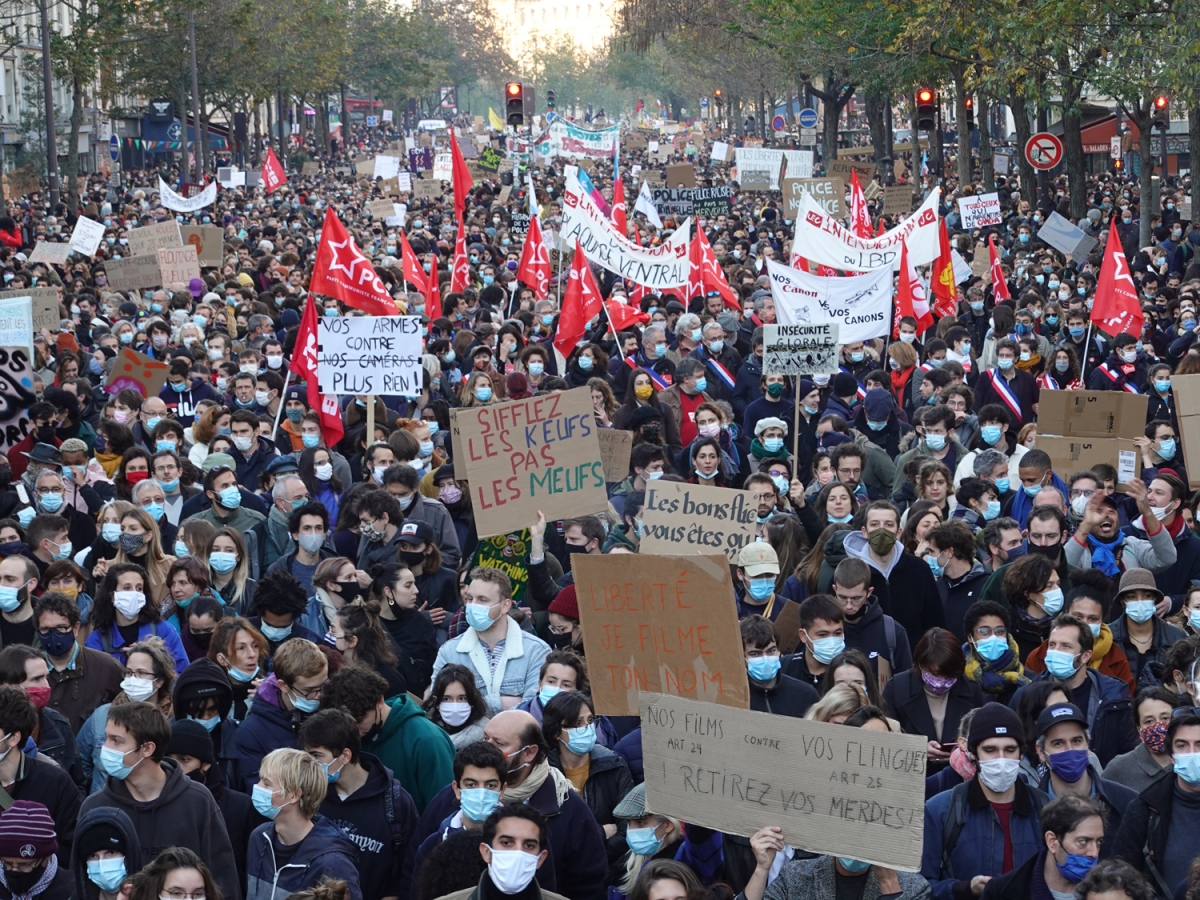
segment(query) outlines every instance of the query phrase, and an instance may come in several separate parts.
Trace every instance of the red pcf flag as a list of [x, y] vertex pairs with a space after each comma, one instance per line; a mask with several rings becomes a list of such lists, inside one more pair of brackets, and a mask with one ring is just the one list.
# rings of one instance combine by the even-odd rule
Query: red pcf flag
[[425, 292], [426, 302], [426, 316], [432, 321], [443, 316], [440, 298], [440, 290], [438, 266], [438, 255], [436, 251], [430, 254], [430, 270], [426, 279], [427, 283]]
[[625, 194], [622, 180], [618, 172], [615, 178], [613, 194], [613, 203], [611, 211], [611, 220], [622, 237], [628, 237]]
[[934, 298], [934, 311], [938, 317], [953, 316], [957, 311], [958, 294], [955, 281], [953, 261], [945, 221], [943, 217], [939, 224], [939, 254], [932, 265], [930, 283]]
[[860, 238], [871, 238], [873, 234], [867, 203], [861, 184], [858, 178], [856, 169], [851, 169], [851, 225], [853, 233]]
[[317, 369], [318, 320], [315, 299], [309, 294], [296, 337], [294, 354], [291, 361], [291, 373], [305, 382], [309, 406], [320, 414], [322, 435], [327, 446], [331, 448], [343, 439], [344, 429], [341, 412], [336, 395], [322, 395], [319, 389]]
[[549, 280], [551, 275], [551, 266], [545, 246], [538, 216], [530, 216], [529, 228], [527, 232], [517, 273], [518, 279], [533, 290], [536, 301], [544, 300], [548, 295]]
[[311, 292], [333, 297], [350, 306], [376, 316], [393, 316], [398, 314], [397, 307], [372, 266], [353, 241], [332, 208], [327, 208], [310, 286]]
[[470, 273], [465, 241], [465, 230], [463, 221], [460, 216], [452, 265], [450, 291], [459, 292], [463, 290], [469, 285]]
[[901, 259], [899, 271], [899, 282], [896, 300], [896, 315], [894, 325], [893, 338], [899, 338], [899, 320], [904, 317], [911, 317], [917, 320], [917, 333], [921, 334], [934, 324], [924, 289], [914, 268], [909, 261], [906, 242], [902, 240]]
[[994, 240], [994, 235], [989, 235], [989, 248], [990, 268], [993, 290], [993, 297], [996, 302], [1003, 300], [1010, 299], [1010, 294], [1000, 263]]
[[1097, 284], [1091, 318], [1097, 328], [1111, 337], [1124, 332], [1140, 338], [1143, 330], [1144, 320], [1137, 293], [1116, 229], [1115, 218], [1110, 226], [1104, 257]]
[[736, 309], [741, 309], [737, 295], [728, 283], [727, 279], [703, 230], [697, 228], [692, 240], [692, 265], [699, 265], [700, 275], [699, 279], [702, 292], [706, 293], [715, 291], [721, 295], [726, 306]]
[[462, 220], [467, 196], [474, 184], [473, 179], [465, 162], [453, 127], [450, 127], [450, 138], [452, 161], [452, 172], [455, 210], [460, 223]]
[[632, 327], [637, 324], [649, 324], [650, 316], [638, 309], [615, 300], [611, 300], [604, 303], [610, 321], [615, 332], [620, 332]]
[[266, 189], [266, 193], [269, 194], [287, 182], [285, 170], [274, 153], [272, 148], [268, 148], [267, 153], [261, 169], [261, 179]]
[[587, 323], [599, 314], [602, 308], [602, 296], [582, 250], [577, 241], [564, 297], [553, 346], [566, 360], [586, 333]]
[[427, 294], [428, 289], [426, 276], [403, 230], [400, 231], [402, 271], [405, 280], [414, 285], [422, 294]]

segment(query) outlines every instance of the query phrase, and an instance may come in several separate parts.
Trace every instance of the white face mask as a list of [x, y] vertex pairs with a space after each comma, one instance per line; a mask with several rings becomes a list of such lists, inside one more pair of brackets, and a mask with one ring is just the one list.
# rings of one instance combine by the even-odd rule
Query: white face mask
[[147, 700], [154, 692], [154, 684], [153, 680], [144, 679], [131, 676], [123, 679], [120, 684], [121, 688], [132, 701], [139, 702]]
[[314, 473], [317, 479], [321, 481], [328, 481], [332, 478], [333, 472], [333, 466], [329, 463], [314, 466]]
[[1071, 507], [1072, 511], [1076, 516], [1083, 517], [1085, 513], [1089, 498], [1085, 496], [1075, 497], [1071, 502]]
[[491, 849], [491, 861], [488, 866], [488, 871], [492, 881], [501, 892], [510, 895], [523, 891], [533, 879], [537, 869], [538, 856], [518, 850], [501, 850]]
[[1004, 793], [1014, 784], [1020, 769], [1020, 761], [1012, 759], [981, 760], [978, 765], [979, 777], [984, 786], [996, 793]]
[[466, 723], [471, 713], [470, 703], [443, 701], [439, 705], [439, 714], [445, 723], [453, 727], [457, 727]]
[[116, 610], [128, 618], [132, 619], [137, 617], [145, 604], [145, 594], [138, 591], [116, 591], [113, 595], [113, 603]]
[[1169, 513], [1171, 507], [1168, 506], [1164, 507], [1151, 507], [1151, 510], [1155, 517], [1160, 521], [1164, 520]]
[[240, 451], [245, 452], [249, 451], [254, 442], [254, 436], [233, 436], [233, 442], [236, 448]]

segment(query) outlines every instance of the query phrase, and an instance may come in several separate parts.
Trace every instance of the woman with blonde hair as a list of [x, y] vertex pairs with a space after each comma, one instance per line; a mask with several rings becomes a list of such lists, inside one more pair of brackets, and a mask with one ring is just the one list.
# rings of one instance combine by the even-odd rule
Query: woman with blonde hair
[[105, 503], [96, 514], [97, 530], [97, 538], [90, 547], [82, 547], [73, 559], [86, 571], [93, 573], [93, 577], [103, 577], [103, 569], [96, 575], [96, 566], [102, 560], [113, 560], [119, 550], [121, 529], [120, 525], [121, 519], [125, 512], [135, 507], [131, 502], [123, 500], [113, 500]]
[[[679, 819], [653, 813], [647, 809], [644, 784], [639, 784], [629, 791], [613, 809], [613, 815], [626, 823], [626, 843], [629, 848], [621, 859], [610, 868], [607, 882], [610, 900], [625, 900], [630, 897], [645, 867], [653, 861], [674, 858], [684, 838], [682, 824]], [[688, 827], [688, 837], [699, 844], [702, 840], [692, 836], [692, 826]], [[705, 829], [703, 834], [712, 834]]]
[[460, 405], [467, 408], [485, 405], [496, 402], [494, 387], [491, 376], [485, 371], [476, 371], [467, 375], [460, 392]]
[[807, 720], [839, 725], [844, 723], [845, 719], [858, 709], [870, 704], [870, 699], [863, 687], [851, 682], [841, 682], [834, 684], [824, 696], [809, 708], [804, 717]]
[[234, 702], [230, 715], [237, 721], [243, 721], [248, 713], [248, 701], [266, 675], [266, 668], [269, 657], [269, 644], [266, 638], [248, 619], [238, 616], [228, 616], [218, 622], [210, 639], [207, 658], [218, 664], [226, 673], [232, 689]]
[[418, 457], [423, 460], [428, 469], [436, 469], [446, 462], [448, 457], [444, 450], [436, 447], [428, 422], [423, 419], [417, 418], [415, 419], [402, 419], [397, 422], [397, 428], [408, 432], [418, 441], [419, 451]]
[[247, 614], [252, 604], [256, 583], [249, 575], [250, 569], [247, 549], [241, 533], [234, 528], [222, 527], [215, 532], [207, 544], [203, 555], [208, 561], [211, 582], [214, 594], [239, 615]]
[[121, 531], [119, 548], [113, 563], [133, 562], [141, 566], [147, 571], [149, 593], [160, 606], [165, 602], [169, 588], [168, 575], [175, 557], [164, 553], [158, 524], [144, 508], [134, 506], [123, 514], [120, 521]]
[[909, 389], [909, 384], [919, 360], [916, 350], [908, 344], [901, 342], [894, 342], [889, 344], [887, 354], [889, 358], [890, 376], [890, 387], [898, 405], [911, 415], [912, 410], [911, 393]]
[[111, 702], [99, 706], [81, 727], [76, 740], [85, 777], [91, 781], [91, 794], [102, 788], [107, 774], [99, 761], [105, 739], [105, 726], [110, 706], [120, 706], [132, 702], [148, 702], [154, 704], [169, 719], [173, 717], [172, 692], [177, 675], [176, 659], [160, 637], [149, 637], [129, 646], [124, 666], [120, 692]]
[[232, 410], [222, 406], [216, 406], [204, 413], [192, 426], [192, 432], [194, 443], [188, 454], [188, 459], [198, 467], [202, 465], [209, 452], [209, 444], [218, 434], [231, 435], [231, 418]]

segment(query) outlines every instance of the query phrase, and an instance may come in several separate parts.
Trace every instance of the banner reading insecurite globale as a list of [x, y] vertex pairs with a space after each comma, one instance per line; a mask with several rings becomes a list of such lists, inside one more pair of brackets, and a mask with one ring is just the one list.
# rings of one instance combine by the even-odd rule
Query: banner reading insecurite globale
[[558, 118], [534, 144], [534, 152], [542, 156], [576, 159], [585, 158], [610, 158], [614, 156], [619, 138], [619, 126], [595, 131], [586, 130]]

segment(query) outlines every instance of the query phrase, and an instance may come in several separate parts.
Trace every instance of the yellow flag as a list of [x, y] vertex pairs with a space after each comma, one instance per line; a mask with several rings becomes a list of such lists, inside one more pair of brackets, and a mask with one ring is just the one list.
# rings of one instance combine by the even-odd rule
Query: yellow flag
[[502, 130], [504, 129], [504, 122], [500, 117], [490, 106], [488, 111], [489, 117], [489, 124], [493, 129]]

